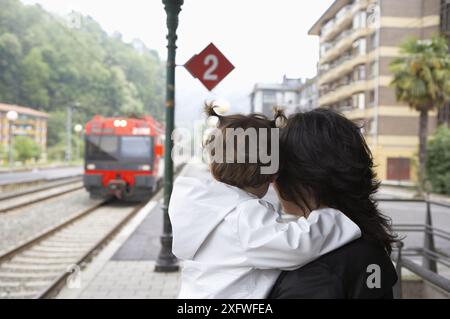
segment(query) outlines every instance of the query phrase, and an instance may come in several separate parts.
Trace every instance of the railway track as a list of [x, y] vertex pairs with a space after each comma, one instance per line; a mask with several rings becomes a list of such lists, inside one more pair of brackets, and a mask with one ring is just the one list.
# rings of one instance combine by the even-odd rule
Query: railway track
[[[74, 270], [79, 269], [129, 221], [146, 203], [135, 205], [126, 204], [109, 199], [88, 208], [59, 225], [28, 241], [0, 256], [0, 299], [50, 298], [56, 294]], [[175, 176], [180, 172], [184, 164], [176, 165]], [[157, 191], [152, 197], [157, 196]]]
[[0, 213], [4, 213], [36, 203], [82, 189], [83, 187], [81, 178], [72, 178], [67, 180], [59, 182], [50, 183], [47, 185], [39, 187], [35, 187], [30, 189], [7, 194], [0, 196]]
[[92, 254], [112, 237], [143, 205], [141, 204], [132, 206], [122, 204], [112, 201], [106, 201], [89, 208], [79, 214], [56, 227], [8, 252], [0, 257], [0, 298], [14, 299], [19, 298], [46, 298], [65, 281], [71, 270], [81, 266]]

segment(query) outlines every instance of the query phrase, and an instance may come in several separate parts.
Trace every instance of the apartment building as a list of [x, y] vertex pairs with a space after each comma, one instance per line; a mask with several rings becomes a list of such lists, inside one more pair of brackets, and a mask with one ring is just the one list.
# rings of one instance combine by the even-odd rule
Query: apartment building
[[[47, 141], [47, 124], [48, 114], [37, 110], [25, 107], [0, 103], [0, 144], [3, 144], [7, 149], [10, 137], [9, 135], [11, 131], [14, 136], [27, 136], [35, 140], [42, 148], [45, 152]], [[17, 120], [12, 123], [12, 128], [10, 131], [9, 122], [6, 115], [10, 111], [15, 111], [19, 114]]]
[[272, 110], [274, 106], [278, 106], [284, 108], [287, 114], [291, 114], [297, 112], [304, 112], [317, 107], [317, 101], [318, 95], [317, 91], [316, 78], [304, 80], [299, 78], [295, 79], [287, 78], [285, 75], [281, 83], [256, 83], [251, 94], [250, 93], [251, 107], [251, 112], [255, 112], [264, 114], [268, 116], [272, 116]]
[[[320, 37], [320, 56], [317, 82], [319, 94], [318, 103], [320, 107], [332, 108], [341, 112], [351, 119], [364, 124], [363, 131], [375, 158], [378, 176], [381, 180], [402, 181], [412, 181], [416, 179], [414, 160], [418, 150], [418, 138], [419, 114], [407, 105], [397, 102], [394, 89], [390, 87], [392, 77], [389, 71], [389, 65], [392, 59], [400, 55], [399, 46], [408, 36], [423, 39], [439, 34], [441, 27], [441, 10], [447, 0], [336, 0], [323, 14], [311, 28], [308, 34]], [[437, 112], [430, 112], [430, 134], [435, 130], [437, 123]]]

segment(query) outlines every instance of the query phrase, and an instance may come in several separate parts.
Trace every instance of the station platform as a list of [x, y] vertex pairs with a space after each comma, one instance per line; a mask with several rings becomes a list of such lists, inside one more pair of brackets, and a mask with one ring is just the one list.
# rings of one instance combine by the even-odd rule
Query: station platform
[[[177, 297], [180, 287], [180, 272], [172, 273], [158, 273], [154, 271], [156, 259], [160, 250], [160, 238], [163, 227], [163, 216], [161, 207], [163, 195], [162, 189], [152, 200], [148, 202], [118, 234], [101, 251], [96, 257], [75, 275], [78, 285], [66, 285], [55, 298], [62, 299], [168, 299]], [[183, 176], [209, 176], [206, 165], [200, 162], [189, 162], [179, 174]], [[265, 199], [275, 203], [276, 199], [275, 192], [271, 189]]]
[[59, 299], [167, 299], [176, 297], [179, 289], [180, 272], [167, 274], [154, 272], [155, 262], [160, 248], [159, 239], [162, 229], [161, 193], [158, 199], [150, 201], [114, 238], [88, 265], [71, 279], [78, 282], [78, 285], [66, 285], [55, 298]]
[[[180, 286], [180, 272], [170, 273], [158, 273], [154, 271], [156, 259], [160, 250], [160, 238], [163, 227], [163, 214], [161, 209], [163, 194], [162, 189], [147, 203], [98, 255], [94, 257], [92, 261], [77, 274], [72, 277], [78, 284], [66, 285], [55, 298], [60, 299], [169, 299], [177, 297]], [[202, 164], [187, 164], [181, 172], [180, 175], [207, 173]]]

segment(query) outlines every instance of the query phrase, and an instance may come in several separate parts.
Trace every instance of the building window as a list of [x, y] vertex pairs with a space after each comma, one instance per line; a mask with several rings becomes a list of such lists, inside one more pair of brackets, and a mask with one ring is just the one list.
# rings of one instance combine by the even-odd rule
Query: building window
[[264, 91], [263, 94], [263, 103], [276, 103], [276, 92], [272, 91]]
[[361, 81], [366, 79], [366, 69], [365, 65], [359, 65], [355, 67], [353, 73], [353, 80], [356, 81]]
[[329, 70], [331, 67], [330, 63], [327, 63], [320, 65], [318, 69], [319, 72], [317, 73], [322, 74]]
[[323, 43], [320, 47], [320, 55], [321, 57], [328, 51], [333, 47], [332, 43]]
[[375, 91], [373, 90], [369, 92], [369, 106], [372, 107], [375, 105]]
[[321, 30], [321, 35], [323, 35], [327, 33], [332, 29], [333, 29], [335, 22], [335, 21], [336, 20], [332, 19], [330, 20], [324, 24]]
[[370, 42], [371, 48], [372, 50], [377, 48], [379, 45], [378, 31], [375, 31], [370, 37]]
[[364, 11], [360, 11], [356, 13], [353, 18], [353, 29], [365, 28], [366, 26], [367, 17], [366, 16], [366, 12]]
[[370, 78], [375, 78], [377, 76], [378, 70], [378, 62], [375, 61], [370, 64]]
[[357, 93], [359, 94], [354, 94], [352, 97], [352, 103], [353, 108], [358, 109], [364, 109], [365, 107], [365, 93]]
[[388, 158], [387, 161], [387, 179], [390, 180], [394, 180], [401, 181], [410, 180], [411, 162], [412, 161], [408, 158]]
[[353, 47], [352, 52], [353, 56], [357, 56], [366, 54], [366, 39], [364, 38], [360, 38], [353, 43]]
[[336, 13], [336, 14], [335, 18], [336, 22], [340, 22], [350, 11], [352, 6], [351, 5], [347, 5], [343, 7]]
[[352, 100], [351, 98], [349, 99], [343, 100], [337, 104], [337, 109], [342, 112], [343, 111], [347, 111], [352, 109]]

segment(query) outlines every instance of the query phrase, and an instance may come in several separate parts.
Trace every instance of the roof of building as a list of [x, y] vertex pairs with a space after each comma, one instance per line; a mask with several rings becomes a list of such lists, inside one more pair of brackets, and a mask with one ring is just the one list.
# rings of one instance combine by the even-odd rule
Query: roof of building
[[300, 78], [288, 78], [284, 75], [282, 83], [257, 83], [254, 85], [253, 92], [255, 92], [261, 90], [267, 90], [286, 91], [295, 91], [299, 89], [303, 83], [302, 79]]
[[320, 35], [320, 31], [323, 24], [330, 19], [334, 17], [339, 10], [346, 5], [352, 1], [350, 0], [335, 0], [333, 3], [322, 15], [314, 24], [310, 29], [308, 32], [309, 35]]
[[313, 85], [317, 83], [318, 77], [316, 76], [312, 78], [310, 78], [305, 80], [304, 84], [302, 85], [303, 87], [306, 86]]
[[256, 83], [254, 87], [254, 91], [263, 90], [278, 90], [282, 91], [283, 90], [290, 90], [294, 91], [299, 88], [297, 87], [299, 86], [287, 86], [280, 83]]
[[16, 105], [6, 104], [0, 103], [0, 112], [16, 111], [17, 113], [22, 114], [31, 115], [37, 117], [41, 117], [48, 118], [50, 114], [43, 112], [30, 108]]
[[317, 76], [312, 78], [303, 80], [301, 79], [289, 79], [284, 77], [282, 83], [256, 83], [251, 94], [252, 96], [255, 92], [263, 90], [289, 91], [300, 91], [306, 88], [315, 84], [317, 80]]

